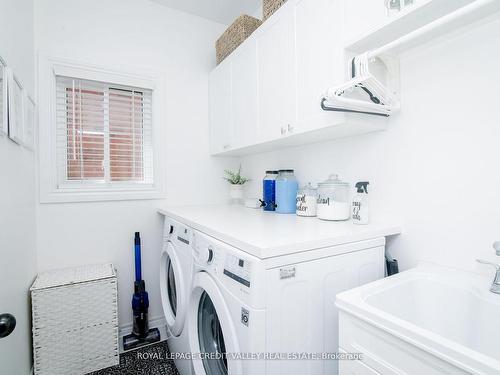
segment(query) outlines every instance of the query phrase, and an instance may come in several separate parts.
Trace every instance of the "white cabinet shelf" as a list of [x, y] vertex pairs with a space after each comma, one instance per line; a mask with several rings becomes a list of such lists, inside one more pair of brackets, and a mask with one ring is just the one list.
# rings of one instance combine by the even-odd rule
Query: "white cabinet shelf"
[[260, 141], [254, 144], [227, 150], [217, 153], [213, 153], [213, 155], [228, 156], [239, 156], [271, 151], [282, 148], [290, 147], [320, 142], [327, 140], [342, 138], [385, 130], [387, 126], [387, 119], [376, 116], [370, 117], [369, 120], [361, 121], [352, 117], [360, 115], [336, 114], [336, 125], [321, 127], [315, 130], [310, 130], [300, 133], [285, 135], [276, 139], [272, 139], [267, 141]]
[[[344, 48], [353, 54], [360, 53], [379, 48], [408, 35], [412, 32], [456, 11], [470, 5], [478, 4], [480, 0], [415, 0], [416, 4], [407, 8], [396, 15], [390, 16], [380, 14], [380, 9], [376, 12], [377, 16], [373, 17], [372, 12], [360, 11], [362, 3], [373, 0], [352, 0], [347, 3], [345, 11], [346, 37]], [[500, 1], [495, 1], [480, 7], [451, 22], [435, 28], [431, 31], [398, 46], [393, 50], [387, 52], [400, 53], [462, 27], [500, 11]], [[363, 28], [357, 27], [362, 31], [356, 35], [354, 27], [357, 23], [367, 25]]]
[[334, 83], [343, 82], [346, 78], [346, 62], [344, 54], [342, 31], [342, 16], [338, 0], [289, 0], [210, 74], [211, 150], [212, 155], [241, 155], [366, 133], [386, 129], [387, 119], [355, 114], [323, 111], [320, 106], [322, 93]]

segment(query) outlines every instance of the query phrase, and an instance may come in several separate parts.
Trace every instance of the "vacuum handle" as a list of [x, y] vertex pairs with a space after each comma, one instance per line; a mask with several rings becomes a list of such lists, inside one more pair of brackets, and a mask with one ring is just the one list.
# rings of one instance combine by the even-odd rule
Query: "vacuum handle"
[[15, 317], [11, 314], [7, 313], [3, 313], [5, 314], [0, 314], [0, 338], [3, 338], [9, 336], [14, 330], [16, 326], [16, 321]]
[[135, 249], [135, 273], [136, 281], [138, 281], [142, 280], [142, 276], [141, 257], [141, 245], [140, 234], [139, 232], [135, 232], [135, 237], [134, 241]]

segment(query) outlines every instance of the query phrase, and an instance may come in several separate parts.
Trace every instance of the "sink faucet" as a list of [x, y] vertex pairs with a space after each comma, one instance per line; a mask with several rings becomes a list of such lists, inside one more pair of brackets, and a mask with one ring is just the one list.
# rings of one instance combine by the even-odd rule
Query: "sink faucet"
[[[500, 294], [500, 265], [494, 263], [479, 259], [476, 259], [476, 261], [482, 264], [484, 264], [492, 266], [496, 269], [496, 272], [495, 277], [490, 288], [491, 293]], [[498, 256], [500, 256], [500, 241], [498, 241], [493, 244], [493, 248], [495, 249], [497, 257]]]

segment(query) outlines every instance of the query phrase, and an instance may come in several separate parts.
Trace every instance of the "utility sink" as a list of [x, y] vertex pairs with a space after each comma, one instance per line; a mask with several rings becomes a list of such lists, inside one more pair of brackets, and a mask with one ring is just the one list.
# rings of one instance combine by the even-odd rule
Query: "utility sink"
[[[339, 294], [336, 303], [340, 311], [340, 351], [366, 353], [361, 363], [341, 364], [341, 373], [363, 374], [367, 371], [386, 374], [405, 372], [412, 373], [441, 374], [500, 374], [500, 296], [489, 292], [492, 278], [433, 265], [425, 264], [409, 271]], [[352, 369], [357, 366], [364, 366], [363, 371]]]

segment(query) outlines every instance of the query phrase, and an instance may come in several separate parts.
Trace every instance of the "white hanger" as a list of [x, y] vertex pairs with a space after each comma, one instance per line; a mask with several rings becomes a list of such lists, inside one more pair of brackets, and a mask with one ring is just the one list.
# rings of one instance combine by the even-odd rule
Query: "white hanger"
[[[345, 83], [328, 89], [323, 97], [321, 105], [324, 110], [360, 113], [383, 116], [389, 116], [400, 107], [399, 102], [394, 93], [385, 86], [370, 72], [369, 65], [368, 52], [354, 58], [352, 62], [352, 72], [353, 78]], [[353, 93], [362, 89], [369, 98], [366, 100], [347, 97], [347, 94]]]

